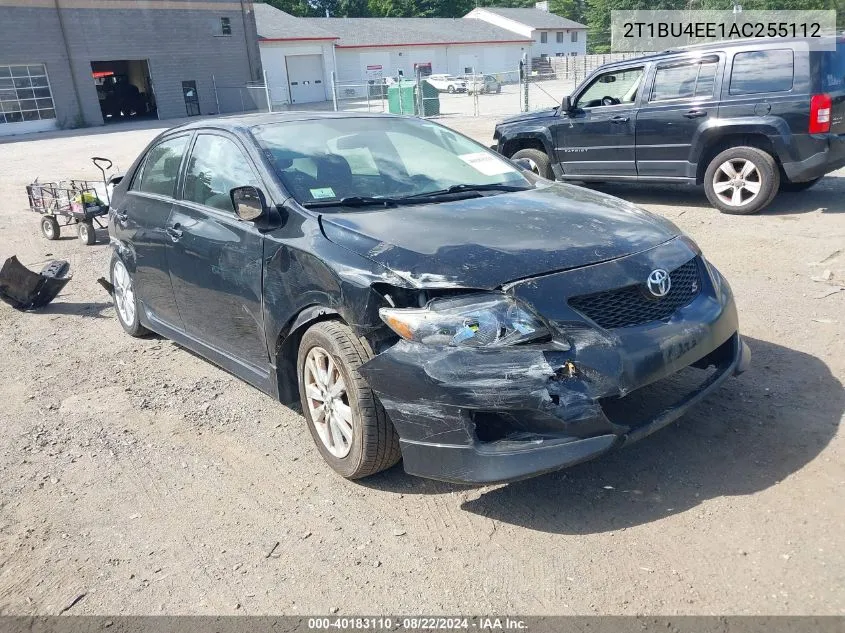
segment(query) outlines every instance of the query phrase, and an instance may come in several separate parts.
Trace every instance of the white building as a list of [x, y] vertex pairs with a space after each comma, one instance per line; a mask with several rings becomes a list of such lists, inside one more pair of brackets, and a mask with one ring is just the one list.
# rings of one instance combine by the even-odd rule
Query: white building
[[466, 74], [474, 72], [491, 74], [516, 73], [523, 54], [531, 55], [532, 40], [528, 37], [483, 20], [436, 18], [297, 18], [265, 4], [255, 4], [255, 13], [262, 65], [267, 74], [273, 104], [314, 102], [332, 99], [331, 74], [335, 70], [338, 83], [348, 96], [365, 93], [367, 81], [381, 81], [381, 77], [413, 77], [418, 66], [430, 66], [432, 73]]
[[266, 4], [254, 4], [255, 16], [262, 66], [266, 74], [272, 102], [276, 106], [289, 103], [306, 103], [332, 99], [331, 84], [331, 74], [335, 67], [334, 45], [338, 37], [301, 18], [290, 15]]
[[[479, 7], [467, 14], [465, 18], [479, 20], [510, 31], [519, 36], [532, 39], [530, 56], [533, 58], [582, 55], [586, 54], [587, 26], [549, 12], [543, 8], [513, 8]], [[547, 7], [547, 3], [538, 3], [538, 6]]]

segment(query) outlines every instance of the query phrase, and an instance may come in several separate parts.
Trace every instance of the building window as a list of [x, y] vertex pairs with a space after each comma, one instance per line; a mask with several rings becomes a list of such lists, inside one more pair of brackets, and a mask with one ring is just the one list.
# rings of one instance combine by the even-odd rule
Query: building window
[[0, 124], [52, 119], [56, 118], [51, 92], [45, 66], [41, 64], [27, 65], [0, 66]]
[[578, 41], [578, 31], [572, 31], [571, 34], [571, 42], [573, 42], [573, 43]]
[[231, 35], [232, 33], [230, 18], [226, 17], [221, 17], [220, 19], [221, 35]]
[[547, 44], [548, 37], [548, 33], [544, 31], [540, 33], [540, 42], [545, 44], [546, 42]]
[[556, 35], [556, 42], [559, 43], [563, 43], [564, 39], [564, 33], [562, 32], [557, 32]]
[[573, 50], [570, 54], [570, 56], [574, 56], [573, 57], [578, 55], [578, 53], [574, 51]]

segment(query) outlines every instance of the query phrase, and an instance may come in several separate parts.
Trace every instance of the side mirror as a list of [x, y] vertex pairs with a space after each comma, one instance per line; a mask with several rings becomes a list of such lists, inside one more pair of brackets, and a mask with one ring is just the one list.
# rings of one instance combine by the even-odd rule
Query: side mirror
[[266, 211], [266, 205], [264, 195], [258, 188], [252, 186], [234, 187], [230, 192], [231, 198], [236, 215], [242, 220], [253, 222], [265, 215]]
[[536, 166], [529, 159], [525, 158], [516, 158], [511, 161], [521, 169], [528, 172], [537, 173]]
[[571, 96], [567, 95], [567, 96], [563, 97], [561, 104], [561, 112], [566, 113], [571, 112], [572, 108]]

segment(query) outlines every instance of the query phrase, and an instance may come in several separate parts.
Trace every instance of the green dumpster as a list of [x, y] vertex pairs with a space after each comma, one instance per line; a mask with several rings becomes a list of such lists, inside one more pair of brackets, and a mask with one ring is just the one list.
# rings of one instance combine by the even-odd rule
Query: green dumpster
[[415, 100], [415, 83], [412, 81], [400, 81], [388, 87], [387, 95], [388, 99], [388, 112], [395, 114], [417, 114], [417, 110]]
[[420, 99], [422, 107], [422, 116], [440, 115], [439, 91], [431, 84], [427, 81], [421, 80], [420, 85], [422, 95]]

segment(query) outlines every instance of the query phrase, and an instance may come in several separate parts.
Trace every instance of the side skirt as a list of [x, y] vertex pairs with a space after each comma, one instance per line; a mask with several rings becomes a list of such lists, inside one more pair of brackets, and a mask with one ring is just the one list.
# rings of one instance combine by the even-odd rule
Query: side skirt
[[278, 383], [276, 376], [276, 368], [269, 365], [263, 368], [246, 363], [217, 348], [208, 345], [180, 330], [173, 327], [158, 319], [143, 305], [142, 316], [142, 324], [149, 329], [188, 349], [274, 398], [279, 400]]

